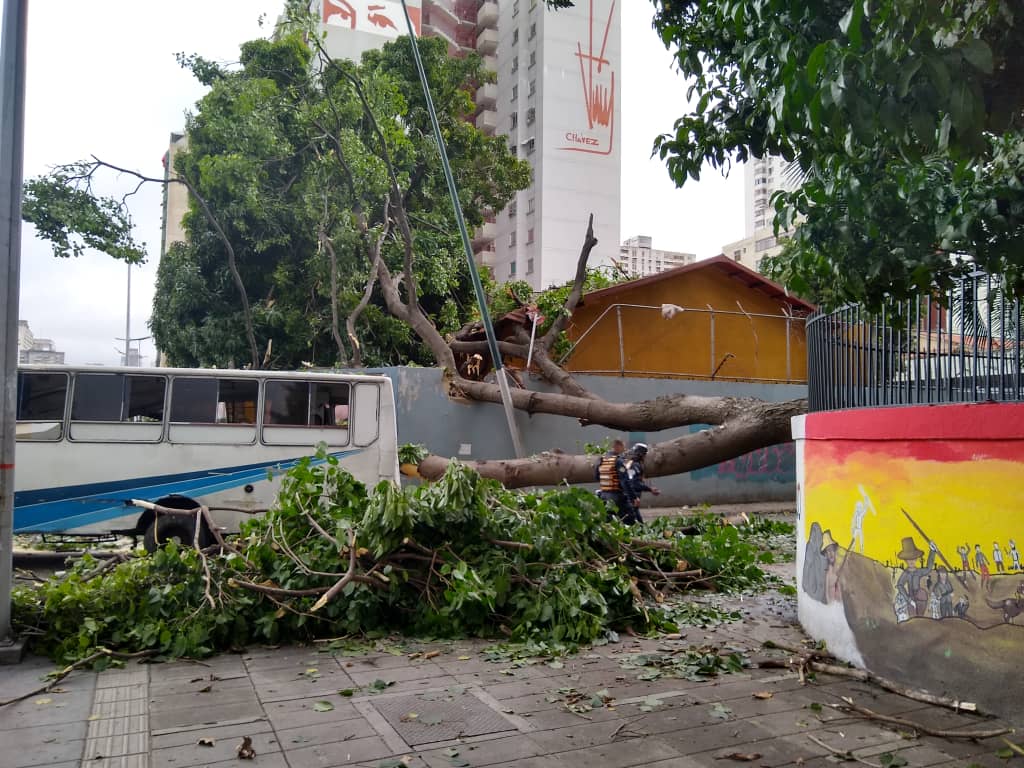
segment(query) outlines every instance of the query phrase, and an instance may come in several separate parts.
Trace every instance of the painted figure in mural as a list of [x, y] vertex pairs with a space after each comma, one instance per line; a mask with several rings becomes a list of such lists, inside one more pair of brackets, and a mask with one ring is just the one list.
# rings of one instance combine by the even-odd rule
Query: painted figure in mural
[[993, 562], [998, 573], [1004, 572], [1004, 564], [1003, 555], [998, 542], [993, 542]]
[[821, 527], [817, 521], [811, 524], [805, 549], [802, 577], [802, 589], [813, 599], [822, 603], [826, 603], [826, 595], [825, 574], [827, 567], [826, 556], [822, 553], [823, 535]]
[[839, 546], [832, 538], [831, 531], [827, 530], [823, 533], [822, 540], [821, 554], [825, 556], [825, 604], [842, 602], [842, 595], [839, 574], [841, 567], [837, 561]]
[[862, 485], [858, 485], [858, 489], [863, 499], [856, 502], [851, 523], [851, 551], [857, 548], [858, 544], [860, 553], [864, 554], [864, 543], [863, 526], [864, 518], [869, 510], [873, 515], [878, 515], [871, 500], [866, 491]]
[[1009, 539], [1009, 553], [1011, 558], [1012, 568], [1013, 570], [1017, 571], [1021, 570], [1021, 565], [1020, 556], [1014, 539]]
[[931, 589], [931, 596], [929, 602], [929, 614], [932, 618], [937, 619], [952, 617], [954, 613], [952, 600], [953, 586], [949, 580], [949, 573], [945, 566], [939, 565], [935, 571], [936, 579]]
[[973, 572], [971, 571], [969, 559], [970, 553], [969, 545], [965, 544], [957, 547], [957, 551], [961, 558], [963, 576], [966, 577], [970, 572], [973, 577]]
[[933, 569], [937, 548], [934, 542], [927, 542], [930, 550], [925, 568], [918, 568], [918, 562], [924, 554], [916, 545], [912, 537], [904, 537], [901, 550], [896, 557], [905, 562], [904, 570], [897, 582], [894, 609], [898, 623], [905, 621], [912, 617], [925, 615], [929, 597], [924, 581]]
[[974, 554], [975, 564], [981, 576], [981, 586], [985, 589], [991, 591], [992, 587], [991, 580], [991, 576], [988, 565], [988, 561], [981, 549], [980, 544], [976, 544]]
[[970, 605], [969, 600], [966, 596], [961, 596], [954, 607], [954, 611], [956, 616], [963, 619], [967, 618], [967, 613]]

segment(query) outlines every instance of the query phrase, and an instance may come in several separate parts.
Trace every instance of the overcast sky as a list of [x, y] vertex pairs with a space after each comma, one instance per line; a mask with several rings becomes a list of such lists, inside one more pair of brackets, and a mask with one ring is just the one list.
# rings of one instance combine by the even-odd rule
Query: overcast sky
[[[268, 33], [258, 24], [261, 14], [272, 24], [282, 6], [280, 0], [184, 0], [159, 5], [148, 0], [102, 0], [92, 3], [47, 1], [30, 3], [24, 173], [27, 179], [42, 174], [54, 165], [95, 156], [151, 176], [162, 176], [161, 161], [172, 131], [181, 131], [185, 116], [204, 91], [175, 61], [175, 52], [197, 53], [222, 62], [237, 61], [239, 43]], [[742, 172], [735, 172], [727, 181], [714, 172], [678, 191], [660, 161], [649, 156], [655, 135], [669, 130], [685, 107], [685, 82], [672, 71], [671, 59], [650, 27], [652, 5], [645, 0], [623, 0], [622, 204], [621, 235], [652, 234], [656, 248], [694, 252], [703, 258], [719, 253], [721, 245], [743, 236]], [[49, 245], [36, 239], [30, 225], [24, 226], [22, 239], [20, 318], [27, 320], [36, 336], [53, 339], [70, 364], [117, 364], [125, 330], [127, 266], [97, 252], [67, 261], [54, 259]], [[132, 269], [131, 336], [146, 336], [159, 250], [162, 189], [150, 184], [133, 197], [136, 238], [149, 244], [149, 263]], [[108, 175], [101, 191], [109, 194], [126, 191], [135, 185]], [[144, 364], [154, 364], [153, 340], [142, 341]]]

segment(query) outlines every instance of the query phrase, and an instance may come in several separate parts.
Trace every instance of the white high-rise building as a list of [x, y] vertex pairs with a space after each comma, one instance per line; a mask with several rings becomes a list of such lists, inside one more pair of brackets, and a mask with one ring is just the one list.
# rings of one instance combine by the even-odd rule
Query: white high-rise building
[[[533, 167], [533, 183], [503, 211], [494, 213], [472, 238], [478, 261], [491, 269], [497, 281], [524, 280], [537, 290], [572, 280], [590, 212], [599, 243], [590, 256], [591, 267], [613, 264], [619, 247], [621, 109], [621, 4], [611, 0], [579, 0], [573, 8], [552, 11], [540, 0], [426, 0], [410, 3], [410, 14], [423, 35], [445, 38], [452, 56], [476, 50], [486, 67], [497, 73], [497, 82], [478, 88], [475, 125], [486, 132], [506, 136], [511, 149]], [[405, 30], [400, 4], [386, 0], [313, 0], [311, 6], [322, 20], [327, 52], [336, 57], [355, 58], [371, 46], [381, 45]], [[384, 16], [403, 22], [396, 28], [382, 22]]]
[[723, 254], [752, 269], [759, 271], [763, 258], [777, 254], [781, 249], [780, 240], [785, 237], [785, 232], [776, 237], [774, 230], [774, 209], [771, 205], [771, 198], [776, 190], [791, 190], [797, 182], [788, 162], [772, 155], [761, 158], [750, 158], [745, 167], [745, 237], [741, 240], [721, 246]]

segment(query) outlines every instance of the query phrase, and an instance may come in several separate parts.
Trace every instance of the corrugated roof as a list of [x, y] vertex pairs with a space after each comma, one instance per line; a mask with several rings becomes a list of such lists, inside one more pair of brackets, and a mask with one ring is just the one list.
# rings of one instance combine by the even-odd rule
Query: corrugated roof
[[751, 289], [760, 291], [777, 300], [788, 304], [796, 311], [809, 313], [815, 311], [816, 307], [812, 304], [791, 294], [782, 286], [724, 255], [720, 255], [664, 271], [660, 273], [584, 294], [579, 303], [585, 304], [588, 299], [611, 297], [668, 279], [692, 272], [705, 269], [717, 269]]

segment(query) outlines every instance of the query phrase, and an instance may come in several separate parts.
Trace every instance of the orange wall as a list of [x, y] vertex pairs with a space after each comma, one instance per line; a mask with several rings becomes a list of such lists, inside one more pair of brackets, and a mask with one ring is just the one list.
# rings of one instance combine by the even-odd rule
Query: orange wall
[[[783, 318], [747, 317], [741, 314], [715, 314], [713, 350], [710, 312], [686, 311], [670, 319], [663, 318], [659, 306], [667, 303], [685, 307], [740, 312], [737, 300], [748, 313], [782, 315], [783, 303], [747, 286], [712, 267], [685, 273], [603, 297], [587, 297], [585, 304], [577, 308], [567, 333], [576, 342], [607, 309], [617, 304], [653, 305], [659, 310], [620, 307], [625, 371], [627, 376], [680, 376], [690, 378], [708, 378], [727, 353], [734, 355], [720, 367], [715, 379], [806, 381], [806, 345], [803, 320], [799, 317], [789, 323], [790, 348], [788, 373], [786, 349], [786, 322]], [[566, 362], [569, 371], [619, 374], [620, 362], [617, 310], [612, 307], [586, 335]]]

